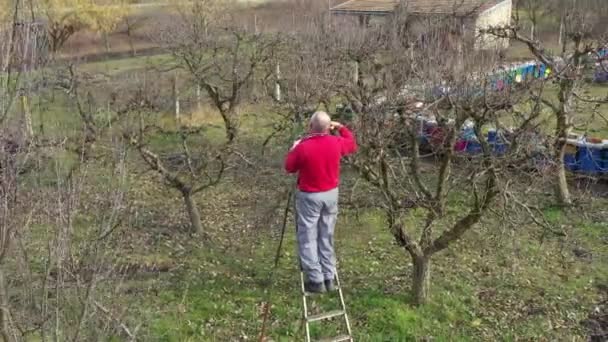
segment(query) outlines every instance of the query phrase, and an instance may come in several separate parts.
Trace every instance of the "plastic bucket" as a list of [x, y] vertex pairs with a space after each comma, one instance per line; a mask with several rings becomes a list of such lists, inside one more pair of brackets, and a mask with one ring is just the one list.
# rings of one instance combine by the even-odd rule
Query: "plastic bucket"
[[482, 148], [480, 143], [476, 141], [467, 141], [466, 146], [466, 152], [470, 154], [478, 154], [482, 152]]
[[594, 174], [598, 173], [602, 171], [602, 161], [600, 157], [601, 149], [599, 149], [583, 145], [579, 147], [579, 153], [580, 169], [581, 173]]
[[497, 131], [495, 130], [489, 130], [488, 133], [488, 142], [491, 143], [496, 143], [497, 141]]
[[596, 171], [599, 173], [608, 173], [608, 148], [601, 149], [597, 148], [592, 148], [591, 152], [593, 159], [596, 163], [597, 169]]

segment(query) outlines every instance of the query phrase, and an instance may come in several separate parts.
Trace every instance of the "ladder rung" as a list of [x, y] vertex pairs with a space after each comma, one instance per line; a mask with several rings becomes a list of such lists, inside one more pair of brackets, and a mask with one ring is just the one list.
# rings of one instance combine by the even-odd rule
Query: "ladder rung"
[[352, 340], [351, 336], [347, 335], [341, 335], [331, 338], [327, 338], [319, 340], [318, 342], [339, 342], [348, 341]]
[[316, 296], [324, 294], [333, 292], [337, 292], [341, 290], [339, 286], [338, 288], [336, 285], [335, 290], [335, 291], [328, 292], [322, 293], [318, 293], [304, 292], [305, 296]]
[[315, 315], [312, 315], [306, 318], [308, 322], [313, 322], [328, 319], [346, 314], [344, 310], [334, 310], [328, 312]]

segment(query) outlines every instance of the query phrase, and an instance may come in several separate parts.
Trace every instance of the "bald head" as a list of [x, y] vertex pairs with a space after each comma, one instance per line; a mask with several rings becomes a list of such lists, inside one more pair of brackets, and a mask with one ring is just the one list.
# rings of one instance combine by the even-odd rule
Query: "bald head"
[[325, 133], [329, 132], [331, 124], [331, 118], [327, 113], [322, 111], [318, 111], [313, 114], [310, 120], [310, 126], [311, 132], [316, 133]]

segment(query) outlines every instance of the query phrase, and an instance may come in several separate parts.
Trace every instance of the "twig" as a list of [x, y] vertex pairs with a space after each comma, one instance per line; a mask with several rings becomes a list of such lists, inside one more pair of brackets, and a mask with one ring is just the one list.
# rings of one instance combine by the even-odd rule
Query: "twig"
[[[125, 324], [114, 317], [109, 309], [105, 308], [103, 305], [96, 301], [94, 301], [95, 306], [105, 314], [108, 318], [116, 323], [130, 339], [132, 341], [136, 341], [136, 335], [130, 331], [130, 330]], [[137, 331], [137, 327], [135, 331], [136, 332]]]

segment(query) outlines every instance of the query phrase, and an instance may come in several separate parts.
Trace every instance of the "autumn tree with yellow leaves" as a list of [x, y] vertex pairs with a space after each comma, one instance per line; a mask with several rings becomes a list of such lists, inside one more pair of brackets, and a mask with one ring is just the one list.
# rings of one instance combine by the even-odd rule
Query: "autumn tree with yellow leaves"
[[129, 14], [128, 0], [0, 0], [0, 23], [7, 23], [7, 19], [13, 15], [14, 9], [18, 9], [18, 18], [28, 21], [33, 19], [43, 21], [46, 25], [48, 34], [50, 51], [55, 54], [73, 34], [81, 30], [86, 29], [102, 33], [108, 33], [115, 29], [122, 19]]
[[49, 39], [50, 49], [54, 55], [73, 34], [81, 30], [86, 29], [98, 32], [105, 33], [111, 32], [123, 18], [129, 14], [129, 7], [125, 0], [36, 0], [34, 3], [34, 12], [42, 19], [46, 20]]

